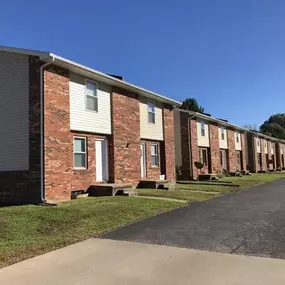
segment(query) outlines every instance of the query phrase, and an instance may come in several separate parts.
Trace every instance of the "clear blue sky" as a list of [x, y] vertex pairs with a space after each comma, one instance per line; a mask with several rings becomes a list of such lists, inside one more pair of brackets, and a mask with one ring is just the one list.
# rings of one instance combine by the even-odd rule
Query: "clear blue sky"
[[49, 51], [105, 72], [123, 75], [127, 81], [181, 101], [187, 97], [194, 97], [214, 116], [224, 118], [241, 125], [247, 123], [260, 124], [272, 114], [285, 111], [285, 0], [147, 0], [63, 1], [59, 0], [39, 1], [10, 0], [1, 2], [0, 19], [0, 44]]

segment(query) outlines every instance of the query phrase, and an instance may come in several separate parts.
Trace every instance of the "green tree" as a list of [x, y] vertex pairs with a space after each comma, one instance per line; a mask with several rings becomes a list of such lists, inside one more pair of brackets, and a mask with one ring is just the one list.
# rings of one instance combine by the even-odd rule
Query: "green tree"
[[279, 114], [275, 114], [269, 117], [269, 119], [264, 122], [260, 127], [260, 131], [265, 134], [273, 137], [281, 139], [285, 139], [285, 113], [277, 113]]
[[183, 102], [180, 108], [183, 109], [191, 111], [193, 111], [197, 112], [202, 113], [204, 112], [204, 108], [201, 106], [199, 104], [195, 98], [186, 98]]

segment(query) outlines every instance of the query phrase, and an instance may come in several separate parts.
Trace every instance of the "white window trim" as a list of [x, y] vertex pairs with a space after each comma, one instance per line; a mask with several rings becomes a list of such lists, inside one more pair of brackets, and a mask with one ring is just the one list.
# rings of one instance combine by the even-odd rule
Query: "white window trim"
[[221, 133], [221, 140], [225, 140], [225, 128], [224, 127], [220, 127]]
[[[74, 136], [73, 139], [73, 169], [78, 170], [82, 170], [87, 169], [87, 138], [85, 137], [78, 136]], [[75, 151], [74, 147], [75, 145], [74, 143], [75, 139], [84, 139], [85, 145], [85, 152], [75, 152], [78, 153], [85, 154], [85, 167], [75, 167], [75, 163], [74, 159]]]
[[[154, 124], [156, 123], [156, 119], [155, 106], [155, 101], [151, 100], [147, 100], [147, 119], [149, 124]], [[150, 122], [149, 119], [149, 113], [155, 114], [154, 115], [154, 122]], [[154, 112], [149, 111], [149, 109], [148, 104], [150, 103], [154, 105]]]
[[[89, 79], [85, 79], [85, 110], [88, 112], [93, 112], [98, 113], [99, 108], [98, 91], [98, 83], [95, 81]], [[87, 96], [88, 96], [92, 97], [97, 98], [97, 110], [91, 110], [87, 108]], [[87, 94], [87, 83], [89, 82], [95, 85], [96, 87], [96, 96], [94, 96]]]
[[157, 164], [155, 165], [152, 164], [152, 156], [155, 156], [153, 155], [152, 154], [150, 151], [151, 156], [150, 154], [151, 158], [151, 166], [152, 168], [156, 168], [159, 167], [159, 161], [158, 148], [158, 144], [156, 143], [151, 143], [151, 149], [153, 145], [154, 146], [156, 147], [156, 152]]
[[[205, 124], [204, 120], [200, 120], [200, 129], [201, 137], [205, 137], [206, 135], [205, 128]], [[202, 129], [204, 131], [204, 135], [202, 131]]]
[[239, 143], [240, 143], [240, 133], [238, 132], [236, 132], [236, 142]]

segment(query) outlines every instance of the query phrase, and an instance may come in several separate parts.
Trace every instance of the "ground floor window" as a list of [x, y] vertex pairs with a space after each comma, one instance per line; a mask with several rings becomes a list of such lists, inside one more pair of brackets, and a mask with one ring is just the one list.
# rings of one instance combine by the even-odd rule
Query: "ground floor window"
[[151, 144], [151, 166], [158, 166], [158, 144]]
[[86, 145], [86, 138], [84, 137], [74, 137], [74, 145], [73, 143], [74, 149], [74, 168], [77, 169], [83, 169], [87, 168], [87, 164]]
[[202, 164], [203, 163], [204, 166], [208, 166], [208, 153], [206, 148], [199, 148], [199, 160]]

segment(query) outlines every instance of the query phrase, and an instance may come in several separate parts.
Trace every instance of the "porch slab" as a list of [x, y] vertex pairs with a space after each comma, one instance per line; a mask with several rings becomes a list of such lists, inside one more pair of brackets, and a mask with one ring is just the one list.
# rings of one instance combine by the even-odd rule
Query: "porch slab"
[[170, 181], [166, 180], [151, 180], [147, 179], [145, 180], [141, 180], [138, 185], [137, 188], [144, 189], [164, 189], [170, 186]]
[[115, 195], [120, 193], [130, 195], [133, 193], [133, 185], [130, 183], [102, 183], [100, 184], [94, 184], [89, 187], [87, 191], [89, 194], [89, 196], [115, 196]]

